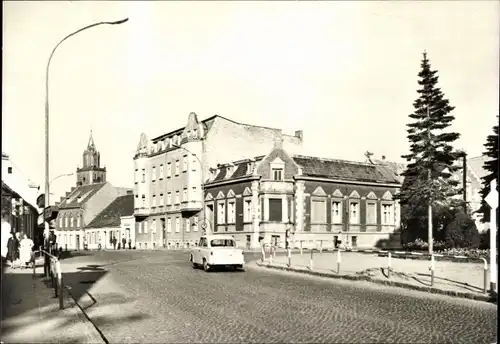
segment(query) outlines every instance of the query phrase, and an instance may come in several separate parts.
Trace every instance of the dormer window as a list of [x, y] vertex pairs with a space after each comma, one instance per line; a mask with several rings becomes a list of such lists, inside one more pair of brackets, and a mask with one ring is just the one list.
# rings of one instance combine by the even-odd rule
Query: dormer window
[[254, 167], [254, 163], [253, 162], [249, 162], [248, 164], [247, 162], [247, 174], [252, 174], [253, 172]]
[[284, 178], [284, 163], [278, 156], [271, 164], [271, 179], [277, 181], [282, 181]]

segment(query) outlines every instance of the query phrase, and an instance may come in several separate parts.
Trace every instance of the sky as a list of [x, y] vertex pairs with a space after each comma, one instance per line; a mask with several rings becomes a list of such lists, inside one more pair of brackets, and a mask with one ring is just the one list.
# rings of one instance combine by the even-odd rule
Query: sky
[[[109, 180], [114, 186], [133, 187], [133, 157], [142, 131], [150, 138], [185, 126], [189, 112], [196, 112], [201, 120], [217, 114], [238, 122], [280, 128], [286, 133], [304, 130], [304, 155], [363, 161], [366, 150], [392, 161], [402, 161], [401, 155], [408, 153], [406, 126], [417, 95], [417, 81], [423, 52], [427, 51], [432, 68], [438, 70], [439, 86], [455, 108], [452, 129], [462, 135], [454, 147], [466, 150], [470, 156], [481, 155], [486, 137], [496, 123], [499, 110], [499, 24], [500, 3], [496, 1], [407, 1], [257, 2], [91, 1], [5, 1], [3, 5], [2, 148], [25, 174], [44, 188], [45, 120], [44, 114], [46, 65], [52, 49], [66, 35], [94, 22], [128, 19], [123, 25], [101, 25], [75, 35], [60, 45], [51, 61], [49, 85], [50, 115], [50, 178], [73, 172], [80, 167], [91, 129]], [[52, 182], [52, 200], [57, 199], [76, 184], [76, 176], [66, 176]]]

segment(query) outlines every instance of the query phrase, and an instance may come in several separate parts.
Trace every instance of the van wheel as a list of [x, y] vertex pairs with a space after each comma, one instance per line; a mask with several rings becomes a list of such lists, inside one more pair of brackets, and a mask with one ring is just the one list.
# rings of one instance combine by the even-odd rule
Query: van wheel
[[210, 270], [210, 266], [206, 260], [207, 259], [203, 259], [203, 268], [205, 272], [208, 272]]

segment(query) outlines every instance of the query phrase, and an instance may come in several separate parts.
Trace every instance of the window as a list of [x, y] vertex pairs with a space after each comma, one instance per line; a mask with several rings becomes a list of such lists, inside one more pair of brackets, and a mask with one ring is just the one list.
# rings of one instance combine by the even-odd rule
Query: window
[[151, 223], [151, 227], [153, 235], [155, 232], [156, 234], [156, 219], [153, 219]]
[[176, 191], [175, 198], [175, 204], [179, 204], [180, 202], [180, 192], [178, 191]]
[[74, 219], [73, 215], [70, 215], [70, 227], [74, 227]]
[[185, 230], [186, 232], [190, 232], [190, 222], [189, 218], [186, 218], [185, 221]]
[[193, 154], [192, 167], [192, 171], [196, 171], [196, 165], [199, 163], [195, 156]]
[[272, 171], [272, 176], [273, 180], [279, 181], [283, 180], [283, 169], [281, 168], [273, 168]]
[[160, 194], [160, 206], [164, 206], [164, 195], [162, 194]]
[[171, 192], [168, 192], [167, 195], [167, 205], [171, 205], [172, 201], [172, 197]]
[[77, 215], [77, 227], [80, 227], [81, 225], [81, 215]]
[[162, 163], [160, 166], [160, 170], [159, 174], [160, 172], [159, 178], [160, 180], [164, 178], [164, 166]]
[[351, 201], [350, 206], [350, 223], [354, 224], [358, 224], [359, 222], [359, 204], [360, 203]]
[[275, 199], [271, 198], [270, 200], [269, 198], [269, 221], [276, 221], [281, 222], [282, 220], [282, 199]]
[[152, 168], [152, 181], [155, 181], [156, 179], [156, 168], [154, 165]]
[[193, 129], [193, 137], [195, 137], [196, 139], [197, 135], [197, 129]]
[[314, 223], [321, 223], [323, 224], [327, 222], [326, 217], [326, 201], [324, 200], [320, 200], [314, 199], [312, 200], [311, 209], [311, 222]]
[[357, 246], [357, 236], [352, 236], [351, 239], [351, 246], [354, 248], [358, 247]]
[[137, 228], [138, 234], [141, 234], [142, 232], [142, 223], [137, 223]]
[[156, 195], [153, 195], [152, 200], [152, 207], [156, 207]]
[[62, 228], [63, 226], [63, 216], [60, 216], [59, 219], [59, 227]]
[[8, 167], [8, 174], [12, 174], [12, 167]]
[[192, 187], [192, 195], [195, 200], [196, 198], [196, 194], [197, 190], [196, 187]]
[[143, 231], [144, 233], [148, 233], [149, 229], [147, 223], [147, 221], [143, 221], [142, 223], [143, 227]]
[[183, 202], [184, 202], [188, 201], [187, 190], [187, 188], [184, 188], [183, 191]]
[[342, 223], [342, 204], [340, 200], [334, 200], [332, 203], [332, 223]]
[[68, 216], [65, 216], [65, 228], [68, 228]]
[[142, 208], [145, 208], [146, 206], [146, 199], [144, 193], [142, 196]]
[[236, 243], [234, 240], [230, 239], [212, 239], [210, 243], [211, 247], [236, 247]]
[[391, 204], [383, 204], [382, 207], [382, 224], [387, 225], [392, 225], [394, 224], [393, 209], [393, 205]]
[[167, 232], [170, 233], [172, 229], [172, 219], [169, 217], [168, 216], [167, 223]]
[[180, 218], [178, 217], [176, 217], [175, 232], [178, 233], [180, 232]]
[[366, 205], [366, 224], [370, 225], [371, 224], [375, 224], [377, 223], [376, 204], [375, 202], [367, 202]]
[[252, 214], [251, 207], [252, 201], [250, 200], [244, 200], [244, 222], [251, 222], [252, 220], [252, 219], [251, 212]]
[[235, 201], [229, 201], [228, 204], [228, 219], [227, 223], [231, 224], [235, 223]]
[[139, 176], [138, 169], [135, 169], [134, 178], [135, 183], [138, 183]]
[[219, 202], [217, 205], [218, 214], [217, 219], [217, 223], [220, 224], [224, 224], [225, 222], [225, 203], [223, 202]]
[[193, 219], [193, 231], [197, 232], [198, 230], [198, 223], [199, 219], [198, 216], [195, 216]]
[[171, 176], [171, 171], [172, 173], [171, 168], [171, 163], [169, 163], [171, 162], [167, 163], [167, 178], [170, 178]]
[[180, 164], [179, 160], [176, 160], [175, 165], [175, 175], [179, 175], [179, 164]]
[[145, 183], [146, 178], [146, 174], [145, 169], [142, 169], [142, 182]]
[[186, 172], [188, 169], [188, 157], [187, 155], [183, 157], [183, 172]]

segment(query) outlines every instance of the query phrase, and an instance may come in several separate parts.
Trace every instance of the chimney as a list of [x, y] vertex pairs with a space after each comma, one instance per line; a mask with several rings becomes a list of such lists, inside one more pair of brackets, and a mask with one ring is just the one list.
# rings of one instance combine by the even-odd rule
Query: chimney
[[303, 138], [303, 132], [302, 130], [299, 130], [295, 131], [295, 137], [296, 137], [302, 140]]

